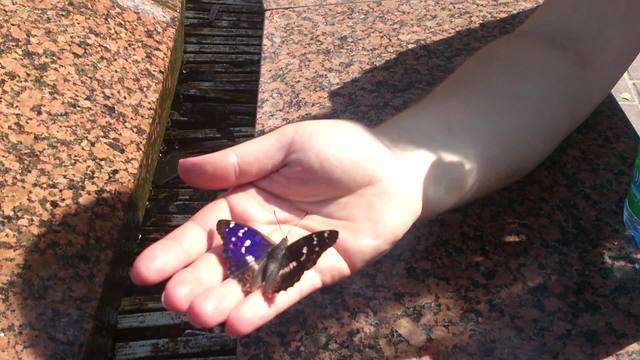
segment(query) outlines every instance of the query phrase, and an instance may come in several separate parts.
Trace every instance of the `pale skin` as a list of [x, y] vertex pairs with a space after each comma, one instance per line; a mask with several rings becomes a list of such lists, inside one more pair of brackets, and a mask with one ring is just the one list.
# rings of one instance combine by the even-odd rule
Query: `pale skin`
[[[264, 136], [216, 153], [182, 160], [178, 168], [181, 178], [191, 186], [204, 189], [233, 189], [202, 209], [183, 225], [143, 251], [135, 261], [131, 273], [132, 280], [138, 285], [151, 285], [170, 278], [162, 298], [168, 310], [187, 313], [194, 326], [209, 328], [225, 322], [228, 333], [239, 335], [250, 333], [314, 291], [348, 277], [389, 250], [418, 218], [435, 216], [500, 188], [527, 174], [554, 150], [556, 146], [578, 126], [606, 95], [640, 50], [640, 0], [547, 0], [519, 29], [480, 50], [429, 95], [408, 109], [372, 130], [348, 121], [338, 120], [309, 121], [285, 126]], [[341, 234], [335, 246], [323, 254], [314, 268], [306, 272], [298, 283], [270, 299], [265, 299], [260, 291], [245, 295], [236, 280], [226, 277], [221, 251], [221, 240], [215, 230], [217, 219], [231, 219], [254, 226], [277, 240], [284, 236], [276, 224], [274, 210], [282, 224], [295, 224], [308, 213], [297, 226], [282, 225], [292, 240], [313, 231], [336, 229]]]

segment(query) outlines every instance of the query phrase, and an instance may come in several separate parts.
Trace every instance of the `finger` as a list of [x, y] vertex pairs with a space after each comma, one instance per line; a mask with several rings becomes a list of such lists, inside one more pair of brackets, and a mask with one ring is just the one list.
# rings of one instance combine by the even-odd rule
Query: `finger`
[[246, 335], [269, 321], [308, 295], [324, 286], [332, 284], [350, 275], [350, 269], [342, 256], [334, 249], [330, 248], [320, 258], [316, 266], [304, 273], [300, 280], [291, 287], [278, 293], [271, 299], [266, 299], [259, 290], [249, 295], [231, 311], [226, 322], [226, 328], [229, 333], [240, 336]]
[[163, 305], [169, 310], [177, 312], [186, 312], [193, 299], [199, 294], [209, 288], [220, 283], [223, 279], [224, 272], [220, 263], [220, 253], [219, 248], [216, 248], [216, 254], [212, 251], [205, 253], [191, 265], [181, 270], [173, 276], [171, 278], [165, 287], [163, 298]]
[[178, 172], [181, 178], [189, 185], [197, 188], [212, 189], [223, 189], [254, 181], [274, 172], [282, 166], [292, 134], [290, 127], [285, 127], [268, 134], [229, 148], [214, 153], [180, 160], [178, 167]]
[[306, 296], [322, 287], [321, 276], [313, 269], [306, 272], [296, 284], [287, 290], [279, 292], [271, 299], [266, 299], [260, 290], [250, 294], [233, 309], [228, 316], [226, 323], [226, 331], [230, 334], [238, 336], [243, 336], [251, 332], [265, 324], [272, 319]]
[[183, 268], [190, 264], [212, 247], [222, 243], [215, 231], [211, 231], [215, 226], [218, 219], [230, 217], [228, 205], [225, 199], [217, 199], [200, 210], [185, 223], [171, 232], [162, 239], [145, 249], [135, 260], [130, 275], [132, 281], [139, 285], [152, 285], [164, 280]]
[[202, 328], [211, 328], [225, 321], [233, 308], [244, 299], [244, 294], [240, 285], [235, 279], [227, 279], [218, 285], [210, 288], [197, 295], [192, 301], [187, 312], [189, 320], [194, 326]]

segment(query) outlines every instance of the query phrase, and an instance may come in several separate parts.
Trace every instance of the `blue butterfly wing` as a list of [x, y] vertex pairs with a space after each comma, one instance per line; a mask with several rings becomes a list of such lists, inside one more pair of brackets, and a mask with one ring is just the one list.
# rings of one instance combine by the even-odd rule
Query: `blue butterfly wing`
[[238, 280], [246, 290], [255, 290], [262, 283], [262, 265], [269, 251], [274, 245], [273, 241], [255, 229], [239, 223], [228, 220], [219, 220], [216, 228], [223, 241], [223, 255], [227, 264], [227, 270], [230, 276]]

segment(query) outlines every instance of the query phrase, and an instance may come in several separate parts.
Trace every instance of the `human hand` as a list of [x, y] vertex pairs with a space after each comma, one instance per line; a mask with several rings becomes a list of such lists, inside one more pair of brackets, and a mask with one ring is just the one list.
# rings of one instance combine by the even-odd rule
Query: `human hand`
[[[181, 178], [189, 185], [204, 189], [232, 189], [203, 208], [188, 221], [143, 251], [135, 261], [131, 273], [132, 281], [139, 285], [152, 285], [169, 278], [162, 298], [166, 308], [172, 311], [185, 312], [194, 326], [209, 328], [225, 322], [228, 333], [243, 335], [255, 330], [310, 293], [345, 278], [388, 251], [408, 229], [420, 214], [422, 206], [422, 175], [413, 162], [404, 153], [392, 150], [366, 128], [351, 122], [338, 120], [321, 120], [288, 125], [261, 137], [215, 153], [182, 160], [177, 168]], [[339, 231], [339, 238], [334, 246], [322, 254], [315, 267], [307, 271], [297, 283], [267, 300], [259, 290], [246, 295], [236, 280], [227, 277], [221, 252], [221, 240], [215, 229], [218, 219], [229, 219], [252, 226], [278, 240], [283, 238], [273, 214], [275, 210], [284, 230], [294, 240], [310, 232], [334, 229]]]

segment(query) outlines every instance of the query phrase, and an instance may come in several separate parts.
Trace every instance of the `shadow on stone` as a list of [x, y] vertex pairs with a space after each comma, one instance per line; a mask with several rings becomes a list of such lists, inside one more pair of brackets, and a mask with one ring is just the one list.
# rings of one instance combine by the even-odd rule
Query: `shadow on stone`
[[[120, 296], [114, 292], [102, 294], [106, 276], [111, 281], [119, 282], [123, 288], [127, 281], [127, 274], [109, 273], [113, 268], [126, 269], [125, 263], [131, 261], [135, 233], [132, 229], [131, 213], [124, 209], [128, 194], [117, 194], [98, 198], [96, 202], [80, 207], [51, 222], [41, 234], [30, 239], [24, 239], [28, 244], [24, 256], [24, 262], [6, 284], [4, 296], [8, 303], [15, 301], [21, 313], [15, 315], [18, 325], [5, 335], [20, 337], [25, 351], [43, 359], [69, 359], [81, 357], [96, 323], [115, 321], [117, 303], [108, 306], [109, 300], [119, 300]], [[98, 338], [108, 349], [111, 338]], [[101, 304], [101, 314], [96, 314], [99, 300]], [[99, 357], [107, 357], [108, 353], [101, 353]]]
[[[400, 53], [394, 58], [377, 67], [372, 68], [355, 78], [330, 92], [331, 110], [323, 113], [316, 114], [304, 119], [329, 119], [333, 118], [354, 120], [370, 126], [376, 125], [405, 109], [431, 91], [475, 52], [490, 42], [503, 35], [510, 33], [526, 19], [534, 10], [529, 10], [500, 19], [483, 23], [477, 27], [463, 30], [448, 38], [412, 48]], [[466, 99], [460, 99], [460, 104], [464, 103]]]

